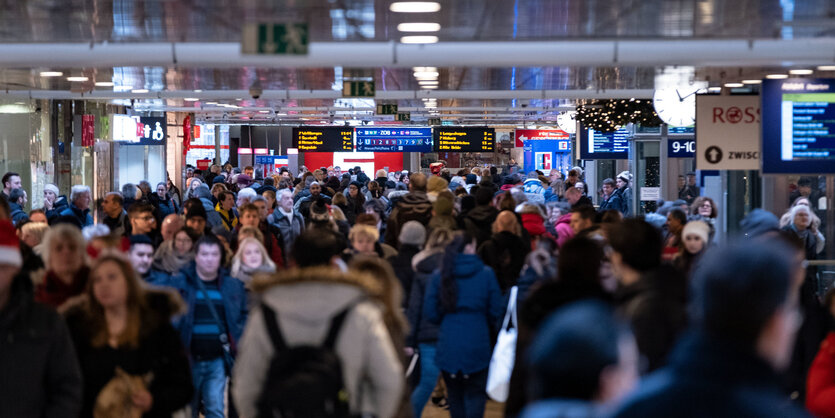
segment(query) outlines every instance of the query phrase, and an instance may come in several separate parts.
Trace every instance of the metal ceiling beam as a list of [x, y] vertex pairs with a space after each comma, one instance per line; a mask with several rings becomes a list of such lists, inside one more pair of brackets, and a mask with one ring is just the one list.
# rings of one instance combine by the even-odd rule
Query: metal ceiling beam
[[[201, 107], [173, 106], [161, 106], [150, 104], [136, 104], [133, 109], [139, 111], [187, 112], [200, 113], [256, 112], [266, 111], [279, 113], [294, 112], [314, 112], [318, 111], [333, 112], [375, 112], [376, 108], [368, 107], [255, 107], [242, 107], [232, 108], [216, 106]], [[576, 106], [540, 107], [436, 107], [430, 110], [440, 111], [472, 112], [476, 114], [483, 112], [512, 112], [520, 113], [557, 112], [575, 110]], [[431, 111], [426, 107], [398, 107], [400, 112], [426, 112]]]
[[150, 66], [216, 68], [253, 67], [316, 68], [340, 66], [358, 68], [427, 66], [450, 67], [528, 67], [583, 66], [664, 66], [671, 65], [708, 66], [774, 66], [828, 64], [835, 62], [835, 38], [767, 39], [622, 39], [614, 40], [580, 39], [548, 41], [444, 42], [433, 44], [402, 44], [393, 42], [316, 42], [309, 44], [309, 55], [245, 55], [241, 53], [241, 46], [238, 42], [194, 43], [20, 43], [0, 44], [0, 68], [71, 68], [146, 67]]
[[[375, 97], [366, 99], [387, 100], [413, 100], [427, 98], [445, 99], [478, 100], [518, 99], [523, 100], [580, 100], [605, 99], [652, 98], [653, 89], [585, 90], [422, 90], [377, 90]], [[94, 90], [86, 92], [77, 92], [62, 90], [9, 90], [0, 92], [0, 96], [13, 97], [18, 99], [93, 100], [165, 99], [176, 99], [195, 98], [203, 100], [230, 100], [251, 98], [248, 90], [215, 90], [196, 93], [190, 90], [174, 91], [161, 91], [145, 93], [120, 92], [105, 90]], [[266, 90], [259, 96], [259, 100], [303, 100], [307, 99], [332, 100], [343, 99], [342, 92], [335, 90]]]

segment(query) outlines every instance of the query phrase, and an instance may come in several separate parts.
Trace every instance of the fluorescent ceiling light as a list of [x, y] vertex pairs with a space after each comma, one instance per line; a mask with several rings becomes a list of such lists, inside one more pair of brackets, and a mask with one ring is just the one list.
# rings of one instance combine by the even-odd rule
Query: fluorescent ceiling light
[[194, 102], [200, 100], [197, 98], [184, 98], [183, 100], [187, 102]]
[[55, 71], [42, 71], [44, 72], [40, 72], [40, 76], [43, 77], [58, 77], [63, 76], [63, 72]]
[[742, 83], [725, 83], [725, 85], [724, 86], [728, 88], [739, 88], [744, 86], [744, 84]]
[[397, 30], [401, 32], [437, 32], [441, 29], [441, 25], [437, 23], [424, 22], [422, 23], [415, 22], [413, 23], [401, 23], [397, 25]]
[[101, 82], [96, 82], [95, 85], [99, 87], [110, 87], [114, 86], [114, 83], [109, 81], [99, 81]]
[[390, 5], [389, 11], [400, 13], [428, 13], [440, 11], [441, 5], [437, 2], [395, 2]]
[[131, 90], [131, 93], [141, 94], [146, 93], [150, 92], [149, 91], [148, 89], [135, 89]]
[[84, 82], [89, 80], [89, 78], [85, 76], [70, 76], [66, 78], [68, 80], [66, 81], [77, 82]]
[[795, 75], [808, 75], [813, 74], [814, 71], [810, 69], [793, 69], [789, 71], [790, 74]]
[[260, 110], [259, 113], [261, 113], [266, 114], [270, 112], [271, 111], [265, 110]]
[[752, 79], [748, 80], [743, 80], [742, 83], [745, 84], [761, 84], [762, 82], [762, 80], [756, 79]]
[[819, 66], [818, 65], [817, 70], [822, 71], [835, 71], [835, 65], [825, 65], [823, 66]]
[[200, 89], [199, 89], [195, 89], [194, 92], [196, 93], [200, 93], [204, 91]]
[[433, 85], [423, 85], [425, 86], [421, 86], [421, 88], [426, 89], [437, 89], [438, 87], [437, 85], [431, 86]]
[[765, 76], [768, 79], [784, 79], [788, 78], [788, 75], [786, 74], [770, 74]]
[[207, 105], [218, 105], [218, 102], [211, 101], [204, 103]]
[[412, 70], [415, 72], [421, 72], [428, 71], [437, 72], [439, 68], [435, 67], [412, 67]]
[[438, 80], [420, 80], [417, 82], [421, 85], [435, 85], [439, 84]]
[[400, 42], [404, 44], [424, 44], [437, 43], [439, 39], [437, 36], [431, 35], [433, 36], [405, 36], [401, 37]]

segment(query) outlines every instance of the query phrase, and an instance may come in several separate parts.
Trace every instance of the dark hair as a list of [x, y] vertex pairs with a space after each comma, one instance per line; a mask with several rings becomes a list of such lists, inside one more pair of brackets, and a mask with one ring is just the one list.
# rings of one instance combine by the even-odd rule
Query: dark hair
[[[802, 177], [798, 180], [797, 185], [799, 187], [811, 187], [813, 183], [813, 180], [809, 177]], [[5, 181], [4, 179], [4, 183], [5, 185]]]
[[18, 173], [14, 172], [8, 172], [4, 174], [2, 178], [2, 185], [4, 189], [6, 184], [8, 182], [9, 182], [11, 177], [16, 176], [20, 177], [20, 175]]
[[575, 281], [599, 283], [600, 277], [600, 269], [604, 259], [604, 252], [600, 245], [592, 239], [582, 236], [578, 236], [567, 241], [560, 249], [560, 256], [558, 259], [558, 279], [564, 281]]
[[772, 316], [787, 300], [792, 287], [793, 263], [787, 255], [791, 251], [780, 242], [747, 242], [711, 249], [697, 266], [692, 280], [691, 315], [695, 325], [714, 337], [751, 347], [755, 344], [763, 328]]
[[527, 359], [531, 375], [529, 389], [534, 400], [555, 398], [585, 400], [591, 401], [599, 392], [601, 372], [607, 367], [618, 363], [620, 358], [619, 344], [622, 339], [631, 335], [628, 326], [616, 317], [611, 307], [600, 301], [586, 300], [569, 304], [555, 311], [544, 321], [530, 347]]
[[220, 262], [222, 266], [225, 262], [226, 258], [225, 247], [218, 237], [210, 233], [207, 233], [200, 237], [194, 244], [194, 248], [195, 254], [199, 251], [200, 246], [207, 245], [214, 245], [218, 247], [220, 251]]
[[672, 216], [673, 218], [677, 220], [684, 226], [687, 222], [687, 215], [682, 209], [678, 208], [673, 208], [668, 212], [668, 216]]
[[651, 224], [639, 219], [627, 219], [622, 222], [611, 226], [611, 231], [608, 235], [611, 248], [621, 255], [624, 263], [630, 267], [640, 272], [645, 272], [653, 269], [661, 265], [661, 254], [663, 247], [663, 242], [659, 232]]
[[609, 224], [618, 223], [623, 220], [623, 215], [620, 211], [613, 209], [608, 209], [599, 214], [601, 224]]
[[274, 181], [272, 177], [265, 177], [263, 180], [263, 186], [274, 186]]
[[699, 207], [706, 201], [711, 204], [711, 213], [709, 218], [716, 218], [718, 215], [718, 210], [715, 201], [709, 197], [705, 196], [700, 196], [695, 199], [691, 206], [691, 215], [698, 215], [699, 211]]
[[445, 312], [450, 313], [456, 311], [457, 299], [457, 286], [454, 271], [457, 256], [462, 253], [465, 247], [473, 241], [473, 237], [466, 231], [460, 231], [455, 234], [452, 240], [445, 249], [442, 260], [440, 273], [441, 275], [441, 285], [440, 294], [441, 304]]
[[135, 245], [144, 244], [149, 245], [153, 247], [153, 243], [149, 236], [145, 234], [137, 234], [129, 236], [129, 240], [131, 249]]
[[18, 189], [12, 189], [9, 194], [9, 201], [12, 203], [19, 203], [19, 200], [25, 195], [25, 191], [20, 188], [16, 188]]
[[321, 228], [319, 229], [308, 229], [297, 237], [293, 245], [292, 254], [292, 258], [298, 267], [302, 268], [307, 267], [328, 265], [333, 257], [338, 255], [342, 252], [344, 245], [340, 240], [336, 233], [329, 229]]
[[581, 205], [576, 207], [571, 210], [572, 213], [578, 213], [581, 219], [585, 220], [589, 220], [594, 222], [596, 217], [597, 213], [594, 209], [594, 207], [589, 205]]
[[607, 178], [603, 180], [602, 185], [607, 185], [613, 187], [613, 188], [617, 186], [616, 185], [615, 181], [611, 178]]
[[208, 215], [203, 205], [202, 201], [198, 198], [189, 198], [184, 202], [183, 206], [183, 210], [186, 215], [186, 218], [197, 216], [207, 219]]
[[[110, 192], [105, 195], [105, 199], [107, 198], [111, 198], [122, 207], [124, 204], [124, 199], [123, 195], [119, 192]], [[133, 198], [133, 196], [130, 197]]]
[[131, 218], [142, 213], [149, 212], [153, 213], [154, 209], [152, 205], [146, 203], [138, 202], [130, 206], [128, 210], [128, 217]]
[[218, 200], [218, 202], [222, 202], [226, 200], [227, 196], [230, 195], [233, 197], [233, 201], [234, 199], [234, 193], [233, 193], [230, 191], [224, 190], [219, 193], [217, 198]]

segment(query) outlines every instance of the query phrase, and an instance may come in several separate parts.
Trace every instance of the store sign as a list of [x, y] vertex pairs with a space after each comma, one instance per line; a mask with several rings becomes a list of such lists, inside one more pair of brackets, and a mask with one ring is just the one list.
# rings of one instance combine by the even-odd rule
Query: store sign
[[121, 115], [113, 115], [111, 124], [112, 128], [112, 134], [111, 136], [114, 141], [122, 142], [126, 145], [164, 145], [166, 137], [166, 129], [167, 127], [165, 118], [157, 117], [145, 117]]
[[693, 158], [695, 155], [695, 139], [690, 138], [688, 139], [682, 139], [668, 138], [668, 158]]
[[[562, 140], [569, 141], [569, 134], [562, 130], [548, 130], [526, 129], [515, 129], [515, 147], [524, 147], [524, 141], [531, 140]], [[567, 152], [567, 146], [565, 150]]]
[[553, 154], [550, 152], [535, 152], [535, 164], [536, 170], [544, 171], [548, 170], [549, 172], [553, 167], [552, 162], [552, 158]]
[[696, 139], [696, 161], [698, 170], [760, 170], [761, 152], [760, 136], [761, 132], [760, 96], [718, 96], [698, 95], [697, 100]]

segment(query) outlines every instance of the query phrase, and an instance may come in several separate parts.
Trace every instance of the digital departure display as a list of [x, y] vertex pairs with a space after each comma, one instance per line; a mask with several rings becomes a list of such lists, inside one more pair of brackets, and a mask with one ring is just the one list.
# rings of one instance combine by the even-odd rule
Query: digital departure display
[[361, 152], [432, 152], [432, 133], [431, 128], [376, 127], [365, 127], [361, 128], [356, 128], [356, 151]]
[[494, 152], [496, 147], [495, 132], [494, 128], [480, 127], [437, 127], [433, 129], [433, 150], [439, 152]]
[[591, 129], [583, 129], [580, 133], [580, 158], [585, 160], [606, 159], [628, 159], [629, 149], [629, 141], [631, 134], [629, 130], [625, 129], [620, 129], [614, 132], [606, 133], [597, 132]]
[[354, 127], [333, 127], [311, 126], [302, 126], [293, 128], [293, 134], [292, 143], [294, 148], [297, 148], [301, 152], [354, 152], [353, 141]]
[[762, 149], [763, 173], [782, 173], [789, 174], [812, 173], [820, 174], [835, 173], [835, 79], [786, 79], [784, 80], [764, 80], [762, 86]]

